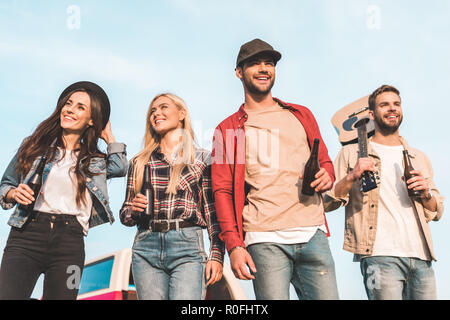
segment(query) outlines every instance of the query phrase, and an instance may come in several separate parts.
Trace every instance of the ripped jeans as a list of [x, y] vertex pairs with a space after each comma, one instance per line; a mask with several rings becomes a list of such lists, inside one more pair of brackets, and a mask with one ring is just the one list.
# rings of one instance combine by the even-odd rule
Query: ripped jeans
[[294, 286], [299, 299], [304, 300], [338, 300], [338, 294], [334, 263], [326, 234], [322, 231], [318, 230], [308, 243], [293, 244], [259, 243], [251, 245], [247, 248], [255, 264], [257, 271], [254, 275], [253, 284], [256, 300], [288, 300], [290, 283]]
[[431, 261], [425, 261], [415, 258], [396, 257], [386, 256], [374, 256], [361, 259], [360, 265], [361, 271], [364, 278], [364, 283], [369, 300], [436, 300], [436, 281]]

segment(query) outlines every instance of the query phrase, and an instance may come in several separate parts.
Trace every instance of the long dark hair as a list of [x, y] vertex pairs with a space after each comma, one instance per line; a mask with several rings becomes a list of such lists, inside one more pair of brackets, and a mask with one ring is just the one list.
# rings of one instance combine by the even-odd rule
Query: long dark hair
[[77, 190], [76, 201], [77, 205], [85, 204], [85, 194], [86, 190], [84, 174], [88, 176], [96, 175], [88, 170], [90, 162], [93, 157], [106, 157], [106, 155], [98, 149], [98, 143], [102, 130], [102, 116], [100, 99], [92, 91], [85, 89], [75, 89], [59, 99], [55, 111], [45, 120], [39, 124], [31, 136], [26, 137], [19, 148], [18, 155], [17, 173], [24, 177], [29, 171], [35, 159], [40, 156], [47, 154], [48, 161], [54, 160], [58, 146], [63, 150], [63, 157], [65, 154], [65, 146], [62, 137], [63, 130], [60, 124], [60, 115], [62, 109], [72, 94], [76, 92], [85, 92], [90, 96], [92, 126], [89, 126], [83, 133], [80, 140], [80, 145], [78, 154], [75, 167], [73, 169], [77, 179]]

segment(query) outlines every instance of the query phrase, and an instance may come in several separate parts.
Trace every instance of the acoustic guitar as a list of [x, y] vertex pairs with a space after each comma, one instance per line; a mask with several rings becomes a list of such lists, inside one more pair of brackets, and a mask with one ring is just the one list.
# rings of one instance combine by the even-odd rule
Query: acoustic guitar
[[[368, 143], [367, 139], [374, 134], [375, 130], [373, 121], [369, 119], [368, 104], [368, 96], [366, 96], [340, 109], [333, 117], [331, 121], [339, 136], [339, 140], [343, 146], [344, 145], [354, 143], [358, 143], [359, 157], [368, 157]], [[379, 180], [378, 174], [370, 171], [365, 171], [360, 178], [360, 190], [363, 192], [367, 192], [376, 188]]]
[[359, 121], [363, 119], [367, 119], [366, 126], [368, 138], [374, 134], [375, 128], [373, 121], [369, 119], [368, 106], [368, 95], [345, 106], [339, 110], [335, 113], [331, 120], [333, 126], [337, 132], [341, 144], [344, 145], [358, 142], [358, 131], [356, 125]]

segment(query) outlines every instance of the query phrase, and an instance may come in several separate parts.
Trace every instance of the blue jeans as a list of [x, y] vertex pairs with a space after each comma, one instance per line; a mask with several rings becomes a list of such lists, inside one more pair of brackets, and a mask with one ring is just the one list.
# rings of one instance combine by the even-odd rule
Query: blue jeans
[[323, 231], [318, 230], [308, 243], [294, 244], [260, 243], [251, 245], [247, 248], [255, 264], [257, 271], [254, 275], [253, 285], [255, 294], [257, 300], [288, 300], [290, 283], [293, 285], [299, 298], [303, 300], [313, 300], [338, 299], [338, 293], [336, 280], [334, 263], [326, 235]]
[[206, 288], [204, 273], [207, 257], [204, 248], [202, 228], [198, 227], [190, 227], [166, 232], [138, 231], [132, 249], [132, 270], [138, 298], [142, 300], [201, 300], [205, 298]]
[[360, 266], [363, 277], [367, 295], [369, 300], [436, 300], [436, 288], [434, 272], [431, 261], [425, 261], [414, 258], [407, 258], [384, 256], [365, 257], [360, 261]]

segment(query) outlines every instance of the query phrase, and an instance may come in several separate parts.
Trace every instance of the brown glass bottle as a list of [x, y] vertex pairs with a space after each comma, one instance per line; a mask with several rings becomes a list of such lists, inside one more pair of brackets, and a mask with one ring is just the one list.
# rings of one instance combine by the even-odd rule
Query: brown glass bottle
[[146, 208], [142, 214], [140, 216], [140, 222], [141, 227], [148, 228], [151, 219], [153, 214], [153, 201], [154, 203], [153, 189], [151, 184], [150, 173], [150, 168], [148, 164], [144, 166], [144, 171], [143, 182], [140, 193], [147, 197], [147, 204]]
[[423, 192], [422, 192], [418, 190], [408, 189], [408, 185], [407, 181], [415, 176], [415, 175], [410, 172], [414, 170], [414, 169], [411, 163], [411, 161], [407, 150], [403, 150], [404, 171], [404, 173], [405, 183], [407, 188], [408, 196], [412, 198], [418, 198], [422, 197]]
[[47, 159], [48, 158], [44, 155], [41, 159], [38, 165], [36, 170], [28, 182], [27, 185], [33, 190], [33, 194], [34, 200], [31, 204], [24, 206], [25, 210], [32, 212], [36, 201], [39, 195], [42, 185], [43, 177], [43, 173]]
[[309, 185], [315, 180], [316, 173], [320, 170], [318, 158], [318, 152], [319, 148], [320, 140], [316, 138], [314, 142], [311, 154], [308, 160], [305, 165], [303, 177], [302, 188], [301, 192], [305, 195], [311, 196], [315, 194], [315, 189]]

